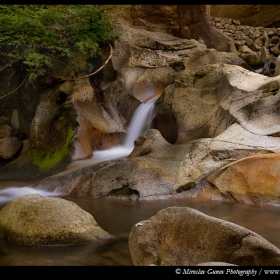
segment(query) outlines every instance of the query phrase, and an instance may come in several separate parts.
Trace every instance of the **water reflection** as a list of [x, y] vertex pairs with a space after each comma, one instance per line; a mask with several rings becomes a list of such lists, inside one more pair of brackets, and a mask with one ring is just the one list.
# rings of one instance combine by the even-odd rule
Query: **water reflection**
[[74, 202], [86, 211], [92, 214], [99, 225], [105, 230], [114, 235], [116, 239], [112, 241], [104, 241], [89, 244], [68, 246], [59, 246], [55, 245], [51, 246], [27, 247], [12, 244], [3, 240], [0, 241], [0, 265], [11, 266], [87, 266], [129, 266], [133, 265], [130, 255], [128, 245], [128, 238], [130, 230], [135, 223], [149, 218], [157, 213], [161, 209], [173, 206], [186, 207], [190, 207], [200, 211], [206, 214], [232, 222], [247, 228], [266, 238], [271, 243], [280, 248], [280, 238], [279, 234], [280, 226], [280, 210], [276, 207], [261, 206], [263, 207], [215, 201], [199, 201], [181, 198], [164, 200], [150, 201], [130, 201], [103, 199], [87, 198], [74, 198], [65, 196], [63, 198]]

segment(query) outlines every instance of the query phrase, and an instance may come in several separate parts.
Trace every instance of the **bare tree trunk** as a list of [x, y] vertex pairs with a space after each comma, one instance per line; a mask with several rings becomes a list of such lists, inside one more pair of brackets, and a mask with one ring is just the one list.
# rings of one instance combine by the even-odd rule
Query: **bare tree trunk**
[[210, 17], [210, 5], [177, 5], [178, 18], [179, 30], [179, 35], [181, 38], [194, 39], [201, 41], [209, 48], [214, 48], [219, 51], [228, 52], [236, 52], [233, 40], [225, 35], [219, 32], [212, 23]]
[[236, 53], [236, 49], [232, 39], [224, 34], [219, 32], [212, 23], [210, 17], [210, 5], [136, 5], [132, 7], [130, 21], [134, 27], [135, 26], [146, 29], [150, 31], [158, 31], [166, 33], [176, 37], [190, 39], [195, 39], [204, 43], [209, 48], [214, 48], [222, 52], [231, 52]]

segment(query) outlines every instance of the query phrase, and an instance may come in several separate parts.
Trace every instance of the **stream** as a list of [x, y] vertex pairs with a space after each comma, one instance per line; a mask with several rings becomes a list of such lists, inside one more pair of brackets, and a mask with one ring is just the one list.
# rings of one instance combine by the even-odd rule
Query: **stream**
[[141, 221], [148, 219], [162, 209], [168, 207], [176, 206], [181, 207], [189, 207], [200, 211], [208, 215], [235, 223], [253, 231], [267, 239], [271, 243], [280, 248], [280, 212], [277, 207], [259, 206], [253, 206], [226, 202], [212, 201], [200, 201], [183, 198], [149, 201], [138, 201], [88, 198], [76, 198], [64, 196], [63, 198], [73, 202], [92, 215], [101, 228], [117, 237], [115, 241], [108, 241], [79, 245], [54, 245], [30, 247], [17, 245], [8, 242], [4, 240], [0, 240], [0, 266], [133, 266], [129, 251], [128, 240], [129, 234], [133, 225]]
[[[0, 210], [10, 201], [25, 194], [36, 193], [47, 196], [56, 196], [73, 202], [92, 215], [101, 228], [115, 236], [115, 240], [79, 245], [54, 245], [29, 247], [17, 245], [0, 239], [0, 266], [133, 266], [129, 251], [128, 240], [130, 231], [134, 224], [147, 219], [156, 214], [159, 210], [172, 206], [192, 208], [211, 216], [232, 222], [251, 230], [260, 235], [280, 249], [280, 212], [278, 207], [246, 205], [221, 201], [202, 201], [183, 198], [172, 198], [149, 201], [120, 200], [116, 199], [80, 198], [71, 197], [61, 191], [33, 188], [31, 183], [12, 181], [10, 182], [0, 182]], [[72, 162], [64, 172], [69, 172], [73, 170], [99, 162], [127, 156], [132, 150], [134, 141], [144, 130], [148, 129], [155, 114], [154, 105], [156, 98], [150, 102], [140, 104], [132, 118], [124, 144], [104, 151], [94, 151], [91, 159]]]

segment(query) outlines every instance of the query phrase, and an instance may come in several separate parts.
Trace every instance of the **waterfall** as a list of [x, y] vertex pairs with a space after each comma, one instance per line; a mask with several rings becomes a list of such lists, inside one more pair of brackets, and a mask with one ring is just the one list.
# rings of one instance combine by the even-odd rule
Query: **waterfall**
[[136, 110], [132, 118], [128, 128], [128, 132], [123, 145], [126, 148], [131, 150], [132, 151], [134, 147], [134, 140], [138, 137], [139, 137], [141, 133], [150, 128], [151, 128], [152, 121], [156, 114], [154, 103], [158, 98], [158, 96], [152, 99], [151, 99], [145, 103], [141, 103], [137, 109]]
[[[125, 139], [123, 144], [106, 150], [94, 151], [91, 159], [75, 161], [69, 164], [66, 170], [50, 177], [53, 177], [64, 174], [69, 173], [77, 169], [97, 163], [109, 160], [116, 159], [128, 156], [132, 151], [134, 147], [134, 140], [143, 132], [151, 127], [152, 121], [156, 114], [154, 102], [160, 97], [158, 96], [152, 99], [151, 99], [145, 103], [141, 103], [138, 107], [133, 115], [128, 127], [128, 131]], [[60, 196], [67, 195], [57, 189], [53, 190], [51, 186], [46, 189], [40, 189], [40, 186], [33, 188], [27, 185], [23, 185], [19, 182], [12, 182], [8, 186], [0, 191], [0, 204], [9, 202], [9, 201], [21, 196], [28, 194], [36, 193], [40, 194], [44, 196]], [[17, 186], [22, 185], [21, 188]]]
[[81, 160], [70, 163], [67, 169], [71, 169], [71, 170], [79, 168], [103, 161], [115, 159], [124, 157], [129, 155], [132, 151], [134, 147], [134, 140], [139, 137], [141, 133], [150, 128], [151, 128], [152, 121], [156, 114], [155, 105], [154, 106], [155, 101], [160, 97], [156, 96], [145, 103], [141, 103], [136, 110], [133, 115], [128, 127], [128, 131], [125, 139], [123, 145], [116, 146], [106, 150], [94, 151], [93, 154], [93, 158], [85, 160]]

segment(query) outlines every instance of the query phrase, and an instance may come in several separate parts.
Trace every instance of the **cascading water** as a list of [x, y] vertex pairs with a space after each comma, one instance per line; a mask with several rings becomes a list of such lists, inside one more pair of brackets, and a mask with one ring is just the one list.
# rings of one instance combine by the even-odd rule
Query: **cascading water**
[[154, 118], [156, 114], [155, 109], [154, 103], [158, 98], [158, 96], [154, 98], [145, 103], [141, 103], [135, 112], [132, 118], [129, 126], [127, 135], [125, 140], [123, 146], [131, 151], [133, 150], [134, 146], [134, 141], [138, 136], [139, 138], [140, 134], [150, 128], [151, 128], [153, 118]]
[[119, 146], [116, 146], [106, 150], [94, 151], [93, 154], [93, 158], [86, 160], [82, 160], [73, 162], [66, 168], [71, 170], [87, 166], [96, 163], [105, 161], [124, 157], [129, 155], [132, 151], [134, 147], [134, 140], [143, 132], [151, 127], [152, 121], [156, 114], [154, 103], [160, 96], [156, 96], [145, 103], [141, 103], [136, 110], [131, 120], [129, 125], [127, 134], [123, 144]]
[[[60, 173], [59, 174], [66, 172], [68, 173], [74, 170], [97, 163], [109, 160], [121, 158], [129, 155], [132, 151], [134, 147], [134, 140], [143, 132], [151, 127], [152, 121], [156, 114], [154, 104], [159, 96], [157, 96], [145, 103], [141, 103], [135, 112], [131, 120], [129, 125], [127, 134], [123, 145], [117, 146], [106, 150], [96, 151], [93, 152], [93, 156], [92, 159], [75, 161], [68, 165], [67, 170]], [[26, 194], [40, 194], [44, 196], [61, 196], [65, 194], [57, 190], [52, 190], [40, 189], [39, 187], [33, 188], [27, 185], [23, 185], [20, 183], [21, 187], [18, 188], [19, 182], [12, 183], [0, 191], [0, 204], [9, 202], [9, 201]], [[55, 175], [51, 177], [55, 177]]]

